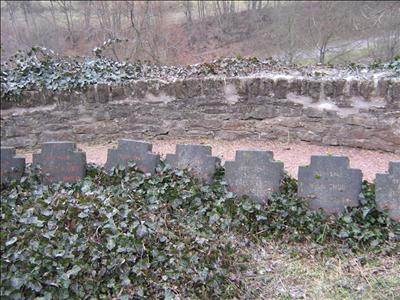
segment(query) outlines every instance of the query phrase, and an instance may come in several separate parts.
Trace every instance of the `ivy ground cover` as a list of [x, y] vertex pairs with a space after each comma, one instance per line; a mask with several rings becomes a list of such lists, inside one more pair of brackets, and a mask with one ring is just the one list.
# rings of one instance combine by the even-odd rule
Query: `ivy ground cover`
[[286, 176], [282, 183], [280, 193], [273, 195], [266, 208], [248, 198], [238, 198], [227, 190], [222, 178], [224, 170], [220, 169], [211, 185], [202, 185], [184, 171], [172, 170], [162, 165], [155, 176], [149, 177], [141, 173], [133, 165], [127, 170], [118, 167], [109, 173], [92, 164], [84, 181], [74, 184], [42, 185], [36, 175], [25, 176], [21, 182], [1, 187], [1, 297], [5, 299], [211, 299], [254, 298], [254, 287], [245, 275], [254, 268], [254, 245], [278, 241], [284, 245], [316, 245], [317, 252], [324, 257], [332, 257], [370, 253], [389, 258], [396, 257], [399, 250], [400, 226], [375, 208], [373, 185], [364, 182], [362, 205], [330, 218], [321, 212], [308, 210], [307, 203], [297, 197], [295, 180]]

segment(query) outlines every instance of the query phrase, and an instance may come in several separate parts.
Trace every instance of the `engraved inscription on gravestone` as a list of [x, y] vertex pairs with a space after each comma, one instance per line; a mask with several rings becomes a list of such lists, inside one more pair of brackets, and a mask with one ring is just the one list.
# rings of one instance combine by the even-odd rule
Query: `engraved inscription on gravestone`
[[265, 203], [269, 196], [273, 193], [279, 191], [279, 186], [284, 174], [283, 167], [283, 163], [278, 161], [273, 161], [273, 154], [271, 151], [249, 150], [236, 150], [235, 161], [225, 161], [225, 179], [228, 185], [229, 190], [236, 193], [239, 196], [247, 195], [252, 198]]
[[382, 174], [377, 174], [375, 184], [376, 182], [376, 187], [375, 191], [376, 195], [376, 202], [378, 209], [382, 211], [387, 209], [391, 218], [397, 221], [400, 221], [400, 161], [393, 161], [389, 163], [389, 172]]
[[25, 158], [19, 157], [15, 157], [16, 153], [15, 148], [11, 147], [1, 147], [1, 166], [0, 170], [1, 176], [1, 183], [6, 184], [13, 180], [19, 180], [22, 176], [24, 172], [25, 168]]
[[70, 183], [79, 181], [85, 176], [86, 170], [86, 154], [78, 149], [76, 148], [76, 144], [72, 142], [50, 142], [42, 144], [41, 153], [33, 154], [33, 165], [34, 169], [40, 168], [43, 178], [42, 180], [44, 184], [50, 184], [56, 182], [68, 182]]
[[330, 214], [343, 211], [346, 206], [351, 207], [355, 207], [359, 205], [359, 195], [361, 191], [362, 183], [362, 170], [349, 168], [349, 158], [342, 156], [330, 156], [322, 155], [320, 156], [312, 156], [310, 166], [303, 167], [299, 167], [298, 176], [298, 192], [299, 196], [307, 198], [310, 202], [310, 208], [316, 210], [321, 208]]
[[177, 144], [175, 154], [166, 154], [166, 163], [171, 165], [171, 167], [181, 169], [189, 169], [192, 174], [196, 177], [202, 180], [203, 182], [208, 184], [211, 183], [217, 167], [220, 163], [220, 159], [211, 155], [211, 146], [201, 145], [181, 144]]
[[140, 141], [131, 140], [127, 139], [122, 139], [118, 141], [118, 145], [117, 149], [108, 149], [107, 161], [104, 167], [108, 170], [119, 165], [123, 165], [126, 169], [130, 161], [135, 162], [139, 170], [146, 173], [154, 174], [160, 159], [158, 155], [152, 153], [152, 144]]

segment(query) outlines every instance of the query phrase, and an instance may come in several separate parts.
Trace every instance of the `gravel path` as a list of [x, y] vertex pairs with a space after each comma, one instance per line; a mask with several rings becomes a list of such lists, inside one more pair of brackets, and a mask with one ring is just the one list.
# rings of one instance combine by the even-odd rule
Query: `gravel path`
[[[166, 153], [175, 153], [175, 145], [178, 143], [187, 143], [208, 144], [212, 146], [213, 155], [220, 157], [222, 161], [234, 159], [236, 150], [249, 148], [274, 151], [274, 159], [283, 161], [285, 168], [292, 176], [297, 177], [297, 172], [298, 166], [309, 165], [311, 155], [327, 154], [348, 156], [350, 160], [350, 166], [354, 168], [358, 168], [362, 170], [365, 179], [369, 181], [373, 181], [376, 173], [387, 171], [389, 161], [400, 160], [400, 155], [396, 154], [379, 151], [366, 150], [354, 148], [333, 146], [318, 146], [303, 142], [293, 143], [252, 141], [244, 140], [231, 141], [209, 140], [157, 140], [153, 142], [153, 152], [158, 153], [163, 157]], [[90, 145], [78, 144], [78, 147], [86, 152], [88, 162], [99, 164], [105, 164], [107, 157], [107, 149], [117, 145], [113, 143], [105, 145]], [[32, 152], [17, 151], [20, 155], [25, 156], [28, 162], [32, 162]]]

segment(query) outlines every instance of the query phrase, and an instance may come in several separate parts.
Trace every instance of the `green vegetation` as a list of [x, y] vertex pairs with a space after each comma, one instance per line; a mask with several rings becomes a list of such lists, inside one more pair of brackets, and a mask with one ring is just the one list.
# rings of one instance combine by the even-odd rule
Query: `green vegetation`
[[171, 170], [167, 167], [160, 167], [157, 174], [151, 177], [144, 176], [132, 166], [127, 170], [115, 168], [110, 175], [96, 166], [90, 166], [87, 177], [81, 182], [74, 184], [54, 184], [50, 186], [42, 186], [37, 175], [25, 176], [19, 184], [15, 182], [1, 190], [1, 295], [5, 298], [17, 299], [26, 298], [55, 299], [96, 298], [106, 299], [151, 298], [230, 298], [246, 294], [248, 283], [244, 275], [252, 260], [248, 245], [270, 240], [279, 240], [289, 245], [316, 244], [323, 256], [351, 255], [368, 251], [382, 255], [390, 255], [398, 251], [398, 240], [400, 236], [400, 224], [390, 220], [386, 213], [378, 212], [375, 206], [373, 185], [363, 182], [363, 200], [359, 208], [352, 208], [336, 216], [327, 217], [322, 211], [309, 211], [306, 202], [296, 196], [297, 181], [285, 176], [280, 191], [269, 200], [267, 209], [247, 198], [238, 198], [228, 191], [222, 179], [224, 170], [220, 169], [211, 185], [207, 186], [201, 185], [184, 171]]
[[36, 90], [61, 91], [73, 89], [79, 89], [92, 84], [120, 81], [138, 78], [143, 66], [139, 64], [130, 64], [121, 62], [117, 62], [101, 58], [97, 58], [82, 60], [77, 58], [67, 57], [59, 57], [53, 54], [51, 50], [40, 48], [33, 48], [28, 52], [18, 52], [13, 58], [1, 65], [1, 101], [17, 101], [21, 96], [23, 91], [32, 89]]
[[[97, 83], [125, 82], [130, 80], [145, 79], [162, 79], [166, 80], [178, 78], [187, 78], [213, 76], [241, 76], [263, 71], [277, 71], [289, 67], [294, 70], [302, 68], [271, 58], [262, 60], [253, 57], [245, 58], [238, 56], [234, 58], [222, 58], [209, 62], [185, 66], [164, 66], [139, 61], [135, 63], [116, 61], [102, 57], [102, 50], [110, 45], [106, 42], [104, 47], [94, 48], [95, 57], [91, 58], [67, 57], [60, 57], [48, 49], [36, 47], [27, 52], [20, 51], [13, 58], [1, 64], [1, 101], [19, 101], [24, 90], [43, 90], [55, 92], [70, 90], [78, 90]], [[348, 72], [355, 69], [382, 69], [400, 72], [400, 59], [398, 56], [395, 61], [388, 63], [379, 62], [369, 66], [365, 66], [352, 64], [348, 65]]]
[[44, 90], [56, 92], [60, 91], [81, 89], [93, 84], [102, 83], [122, 82], [130, 80], [143, 79], [167, 79], [176, 78], [199, 77], [214, 75], [236, 76], [258, 71], [280, 63], [272, 59], [261, 61], [255, 58], [226, 58], [207, 63], [185, 66], [187, 67], [157, 65], [139, 61], [135, 63], [114, 61], [100, 56], [104, 48], [94, 48], [95, 58], [63, 57], [56, 55], [50, 50], [44, 48], [36, 47], [27, 52], [20, 51], [11, 59], [1, 64], [1, 101], [16, 101], [20, 99], [24, 90]]

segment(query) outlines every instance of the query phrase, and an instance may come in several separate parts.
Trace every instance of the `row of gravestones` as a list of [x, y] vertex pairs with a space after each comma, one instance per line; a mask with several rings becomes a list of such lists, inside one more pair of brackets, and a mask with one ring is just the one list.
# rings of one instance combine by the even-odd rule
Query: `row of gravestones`
[[[298, 168], [298, 195], [309, 200], [311, 209], [323, 209], [330, 214], [342, 211], [346, 207], [358, 207], [362, 184], [362, 171], [349, 168], [349, 158], [341, 156], [311, 156], [311, 165]], [[273, 153], [269, 151], [249, 150], [238, 150], [236, 154], [235, 161], [225, 161], [225, 180], [230, 190], [240, 196], [247, 195], [264, 203], [271, 194], [279, 190], [280, 183], [284, 175], [284, 168], [283, 163], [273, 159]], [[33, 154], [33, 167], [40, 170], [43, 175], [43, 184], [50, 184], [54, 182], [75, 182], [80, 180], [85, 176], [86, 166], [86, 154], [78, 149], [73, 142], [50, 142], [42, 145], [41, 153]], [[220, 163], [220, 159], [211, 155], [211, 146], [181, 144], [176, 146], [176, 154], [167, 154], [166, 161], [171, 167], [179, 169], [189, 169], [192, 174], [206, 184], [210, 184], [217, 167]], [[119, 141], [117, 149], [109, 149], [105, 167], [108, 171], [120, 164], [127, 166], [129, 161], [134, 161], [139, 169], [145, 173], [154, 174], [160, 159], [158, 155], [152, 153], [152, 144], [144, 142], [124, 139]], [[387, 209], [393, 219], [400, 221], [400, 161], [390, 162], [388, 173], [376, 175], [376, 201], [378, 208], [382, 210]], [[17, 180], [22, 177], [25, 167], [25, 158], [15, 157], [15, 148], [1, 147], [1, 181], [6, 183], [13, 179]]]

